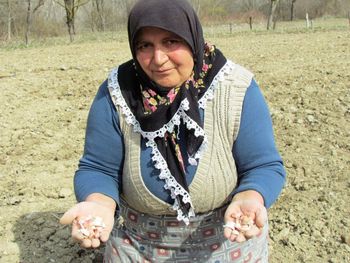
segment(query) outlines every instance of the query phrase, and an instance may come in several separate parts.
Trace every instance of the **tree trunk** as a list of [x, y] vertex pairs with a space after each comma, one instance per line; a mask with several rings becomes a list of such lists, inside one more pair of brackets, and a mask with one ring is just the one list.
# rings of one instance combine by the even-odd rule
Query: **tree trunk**
[[[64, 0], [64, 5], [62, 4], [57, 0], [54, 1], [57, 3], [65, 9], [66, 13], [66, 21], [68, 32], [70, 37], [70, 41], [73, 42], [74, 38], [75, 33], [76, 35], [75, 26], [75, 14], [79, 7], [84, 5], [88, 3], [90, 1], [88, 0], [84, 0], [86, 1], [80, 0]], [[45, 0], [41, 0], [39, 1], [43, 1]]]
[[290, 21], [293, 21], [294, 19], [294, 5], [296, 1], [297, 0], [292, 0], [291, 3], [291, 8], [290, 12], [291, 10], [290, 17]]
[[104, 32], [105, 30], [105, 24], [104, 7], [104, 0], [95, 0], [96, 2], [96, 9], [98, 14], [99, 20], [99, 27], [98, 25], [99, 30]]
[[269, 30], [271, 26], [272, 24], [273, 26], [273, 22], [275, 17], [275, 13], [277, 6], [279, 2], [279, 0], [270, 0], [270, 8], [268, 21], [267, 26], [267, 30]]
[[27, 0], [27, 5], [28, 3], [27, 10], [26, 24], [25, 39], [25, 43], [27, 47], [29, 43], [29, 37], [31, 22], [31, 0]]
[[91, 31], [94, 32], [95, 32], [96, 21], [95, 16], [95, 1], [91, 1], [90, 19], [90, 23]]
[[12, 30], [11, 27], [12, 15], [11, 4], [11, 0], [7, 0], [8, 13], [7, 24], [7, 39], [10, 40], [11, 40], [11, 34]]
[[74, 10], [75, 6], [74, 5], [74, 0], [64, 0], [66, 13], [66, 23], [68, 28], [68, 32], [70, 37], [70, 42], [73, 42], [75, 33], [74, 24]]
[[50, 19], [52, 15], [51, 16], [52, 8], [52, 0], [50, 0], [48, 6], [47, 10], [46, 8], [46, 13], [45, 18], [46, 20]]
[[73, 42], [74, 40], [75, 31], [74, 24], [74, 20], [70, 20], [68, 21], [67, 19], [67, 22], [68, 31], [70, 38], [70, 42]]
[[71, 42], [75, 41], [74, 40], [74, 33], [75, 35], [74, 30], [74, 24], [72, 23], [75, 23], [71, 21], [67, 21], [68, 33], [69, 33], [70, 41]]

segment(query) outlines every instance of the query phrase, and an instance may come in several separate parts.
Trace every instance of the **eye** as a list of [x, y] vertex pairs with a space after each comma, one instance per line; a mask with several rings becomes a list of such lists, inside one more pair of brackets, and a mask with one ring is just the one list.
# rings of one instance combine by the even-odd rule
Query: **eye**
[[153, 46], [149, 43], [145, 42], [140, 42], [136, 44], [136, 51], [144, 52], [149, 51], [152, 47]]
[[172, 39], [168, 39], [164, 40], [163, 45], [169, 49], [170, 48], [176, 48], [180, 45], [182, 44], [182, 40], [174, 38], [170, 38]]

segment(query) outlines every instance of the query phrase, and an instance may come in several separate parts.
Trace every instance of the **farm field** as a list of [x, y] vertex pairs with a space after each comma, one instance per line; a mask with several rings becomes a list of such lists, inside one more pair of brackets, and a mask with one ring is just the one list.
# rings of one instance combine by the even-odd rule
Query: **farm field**
[[[329, 27], [323, 30], [297, 30], [269, 32], [261, 31], [214, 34], [212, 29], [207, 31], [207, 39], [221, 49], [227, 57], [253, 71], [271, 110], [274, 126], [276, 141], [284, 160], [288, 175], [287, 183], [279, 199], [269, 211], [270, 233], [270, 263], [288, 262], [341, 263], [350, 262], [350, 100], [350, 28]], [[0, 263], [101, 262], [100, 251], [84, 250], [70, 240], [69, 227], [58, 225], [58, 219], [75, 201], [72, 183], [73, 176], [83, 149], [87, 113], [100, 83], [105, 79], [112, 68], [130, 58], [127, 40], [123, 36], [112, 39], [97, 38], [87, 41], [78, 41], [72, 44], [34, 45], [26, 49], [5, 47], [0, 48], [0, 222]]]

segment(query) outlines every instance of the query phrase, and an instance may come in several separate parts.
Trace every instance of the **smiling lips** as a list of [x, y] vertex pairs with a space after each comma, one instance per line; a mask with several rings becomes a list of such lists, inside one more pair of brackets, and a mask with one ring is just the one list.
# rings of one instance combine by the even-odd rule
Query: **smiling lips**
[[170, 69], [158, 70], [153, 70], [154, 73], [161, 75], [165, 74], [169, 74], [172, 69], [171, 67]]

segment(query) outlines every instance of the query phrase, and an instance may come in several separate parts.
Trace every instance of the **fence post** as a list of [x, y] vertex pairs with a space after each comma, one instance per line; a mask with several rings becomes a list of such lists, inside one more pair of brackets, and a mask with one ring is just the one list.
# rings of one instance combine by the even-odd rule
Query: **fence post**
[[249, 20], [250, 29], [251, 31], [253, 27], [252, 26], [252, 17], [250, 15]]
[[310, 26], [309, 16], [307, 12], [306, 14], [306, 18], [305, 16], [306, 22], [306, 28], [309, 28]]

